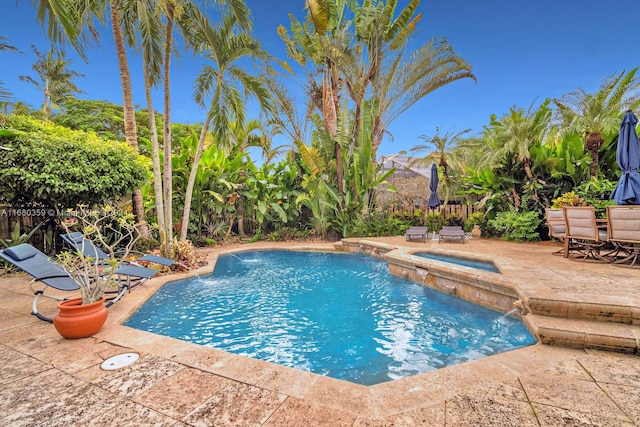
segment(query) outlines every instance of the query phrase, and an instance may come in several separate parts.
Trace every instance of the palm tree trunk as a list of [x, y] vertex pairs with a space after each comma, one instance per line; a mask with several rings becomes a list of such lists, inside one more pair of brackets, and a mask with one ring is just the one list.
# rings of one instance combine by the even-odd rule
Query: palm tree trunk
[[166, 255], [168, 247], [166, 228], [163, 198], [162, 178], [159, 153], [159, 145], [155, 117], [152, 100], [151, 89], [148, 67], [143, 55], [144, 68], [143, 73], [146, 99], [149, 118], [150, 139], [152, 144], [153, 181], [153, 183], [159, 237], [161, 250]]
[[[126, 140], [131, 146], [137, 150], [137, 134], [132, 96], [130, 76], [124, 39], [121, 27], [121, 13], [114, 1], [110, 1], [110, 5], [112, 29], [120, 73], [123, 95], [124, 117], [124, 127]], [[133, 213], [139, 226], [138, 229], [141, 234], [146, 236], [149, 232], [145, 219], [144, 207], [141, 190], [136, 188], [132, 195], [132, 205]]]
[[185, 241], [187, 237], [188, 228], [192, 197], [196, 177], [199, 163], [203, 150], [206, 135], [212, 118], [210, 112], [206, 119], [201, 132], [195, 156], [186, 188], [183, 214], [181, 228], [180, 241]]
[[172, 178], [172, 164], [171, 160], [172, 152], [171, 128], [170, 81], [170, 77], [171, 57], [172, 53], [174, 5], [169, 2], [167, 6], [167, 21], [165, 33], [164, 72], [164, 159], [163, 180], [164, 202], [166, 231], [168, 244], [167, 251], [165, 255], [169, 256], [173, 239], [173, 229]]
[[344, 193], [343, 186], [343, 177], [342, 150], [340, 144], [336, 141], [337, 125], [338, 100], [336, 90], [336, 86], [331, 76], [331, 63], [327, 58], [325, 75], [323, 79], [322, 101], [323, 107], [322, 111], [325, 127], [334, 143], [335, 147], [337, 186], [338, 193], [342, 199]]

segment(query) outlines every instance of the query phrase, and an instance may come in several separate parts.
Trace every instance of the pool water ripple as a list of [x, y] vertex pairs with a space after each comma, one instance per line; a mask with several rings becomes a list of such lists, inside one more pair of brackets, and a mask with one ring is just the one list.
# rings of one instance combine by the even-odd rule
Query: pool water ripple
[[417, 374], [535, 343], [534, 339], [520, 321], [389, 274], [386, 262], [361, 255], [286, 251], [260, 251], [219, 256], [213, 275], [167, 283], [126, 322], [128, 326], [284, 365], [362, 384], [369, 385]]

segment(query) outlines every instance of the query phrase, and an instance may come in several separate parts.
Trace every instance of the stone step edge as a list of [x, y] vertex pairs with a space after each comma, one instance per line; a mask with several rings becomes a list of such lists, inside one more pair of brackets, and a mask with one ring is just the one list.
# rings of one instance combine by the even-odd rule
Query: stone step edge
[[533, 314], [524, 315], [523, 320], [531, 332], [536, 335], [541, 343], [545, 344], [576, 348], [588, 348], [638, 354], [640, 350], [640, 326], [634, 325], [599, 321], [595, 320], [569, 319]]
[[522, 298], [526, 301], [526, 310], [525, 312], [548, 317], [559, 317], [564, 318], [634, 325], [640, 325], [640, 307], [632, 304], [616, 304], [609, 302], [583, 301], [569, 301], [565, 299], [558, 298], [554, 299], [540, 298], [535, 296]]

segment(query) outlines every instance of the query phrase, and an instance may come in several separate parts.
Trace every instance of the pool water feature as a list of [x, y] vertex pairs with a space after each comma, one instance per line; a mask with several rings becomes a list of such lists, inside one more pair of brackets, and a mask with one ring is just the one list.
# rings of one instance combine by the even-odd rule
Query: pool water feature
[[220, 256], [212, 275], [166, 283], [126, 322], [127, 326], [283, 365], [365, 385], [370, 385], [418, 374], [532, 344], [537, 342], [520, 321], [390, 274], [385, 261], [358, 254], [304, 252], [274, 250], [247, 252]]
[[419, 252], [414, 254], [415, 256], [459, 265], [491, 272], [500, 273], [500, 271], [494, 263], [490, 261], [478, 260], [450, 255], [430, 253], [428, 252]]

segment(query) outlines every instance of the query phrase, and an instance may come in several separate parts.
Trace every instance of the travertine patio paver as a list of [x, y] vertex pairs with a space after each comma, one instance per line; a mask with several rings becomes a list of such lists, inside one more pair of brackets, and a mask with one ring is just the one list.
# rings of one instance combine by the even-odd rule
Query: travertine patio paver
[[[640, 426], [640, 359], [637, 355], [549, 346], [540, 344], [395, 381], [366, 387], [215, 350], [121, 326], [120, 322], [160, 285], [156, 279], [147, 282], [110, 309], [108, 323], [96, 337], [79, 340], [62, 340], [52, 326], [30, 316], [31, 302], [26, 276], [0, 276], [0, 425], [7, 426], [196, 426], [200, 425], [313, 426]], [[599, 309], [608, 304], [632, 311], [624, 317], [640, 322], [640, 269], [630, 270], [608, 265], [579, 263], [551, 255], [555, 247], [471, 239], [467, 245], [407, 242], [402, 238], [379, 239], [393, 246], [433, 247], [482, 255], [491, 254], [501, 257], [505, 275], [520, 282], [521, 289], [533, 298], [550, 301], [556, 316], [594, 305]], [[99, 364], [112, 355], [135, 351], [142, 357], [131, 366], [114, 371], [102, 371]], [[272, 244], [241, 245], [235, 249], [266, 248]], [[55, 313], [55, 303], [43, 301], [42, 308]], [[604, 333], [609, 329], [604, 321], [596, 327]]]

